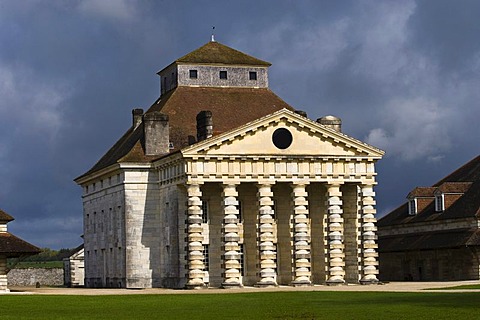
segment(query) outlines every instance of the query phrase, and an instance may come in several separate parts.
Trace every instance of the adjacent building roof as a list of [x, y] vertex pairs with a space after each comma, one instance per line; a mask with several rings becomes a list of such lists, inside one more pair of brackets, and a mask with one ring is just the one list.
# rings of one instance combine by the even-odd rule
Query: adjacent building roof
[[421, 250], [427, 250], [451, 248], [455, 248], [467, 246], [480, 246], [480, 230], [475, 228], [469, 229], [458, 229], [435, 232], [413, 233], [402, 235], [383, 236], [378, 239], [378, 250], [380, 253], [385, 252], [397, 252]]
[[[182, 86], [170, 91], [159, 98], [150, 108], [147, 112], [159, 111], [169, 116], [170, 140], [173, 145], [172, 153], [189, 145], [189, 137], [196, 139], [196, 116], [200, 111], [207, 110], [212, 111], [214, 134], [225, 132], [284, 108], [294, 111], [292, 107], [267, 88], [230, 88], [208, 87], [190, 87]], [[135, 129], [131, 127], [117, 142], [84, 176], [102, 169], [116, 163], [127, 162], [149, 162], [159, 157], [146, 156], [142, 143], [143, 135], [143, 124]]]
[[33, 245], [15, 236], [8, 232], [2, 232], [0, 235], [0, 255], [4, 255], [8, 258], [15, 257], [19, 257], [25, 255], [31, 255], [39, 253], [40, 249]]
[[0, 221], [5, 222], [9, 222], [14, 220], [14, 218], [2, 210], [0, 208]]
[[463, 195], [449, 206], [442, 212], [436, 212], [434, 206], [433, 202], [415, 215], [409, 215], [408, 207], [406, 203], [389, 213], [378, 221], [378, 227], [385, 227], [395, 225], [460, 218], [480, 218], [480, 155], [473, 159], [438, 182], [431, 187], [414, 189], [408, 196], [424, 196], [431, 193], [432, 197], [434, 191], [438, 189], [444, 193], [463, 193]]
[[259, 59], [234, 49], [215, 41], [211, 41], [199, 48], [176, 60], [175, 62], [180, 63], [205, 64], [218, 64], [239, 65], [260, 66], [264, 66], [268, 67], [272, 64], [270, 63]]

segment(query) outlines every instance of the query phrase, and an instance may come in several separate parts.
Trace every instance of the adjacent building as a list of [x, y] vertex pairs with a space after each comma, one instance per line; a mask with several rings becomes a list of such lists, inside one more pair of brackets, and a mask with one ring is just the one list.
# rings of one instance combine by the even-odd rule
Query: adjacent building
[[90, 170], [75, 180], [83, 188], [84, 226], [85, 286], [90, 287], [116, 287], [137, 288], [160, 287], [183, 288], [260, 286], [362, 283], [376, 283], [378, 271], [375, 208], [376, 162], [384, 155], [383, 151], [342, 133], [340, 119], [330, 115], [313, 121], [303, 112], [294, 109], [271, 91], [268, 86], [268, 69], [270, 64], [212, 40], [198, 49], [176, 60], [158, 73], [161, 85], [160, 96], [147, 111], [135, 108], [132, 112], [132, 126]]
[[5, 212], [0, 209], [0, 292], [8, 292], [7, 273], [8, 273], [7, 264], [7, 258], [16, 258], [23, 257], [39, 253], [40, 249], [21, 239], [12, 234], [7, 231], [7, 223], [8, 223], [14, 220], [14, 218]]
[[69, 257], [63, 259], [64, 269], [64, 284], [69, 287], [73, 287], [84, 286], [84, 280], [85, 276], [84, 267], [84, 246], [83, 244], [78, 247], [74, 249]]
[[381, 279], [398, 281], [409, 280], [480, 280], [480, 155], [432, 186], [415, 188], [407, 195], [407, 202], [379, 220], [378, 224]]

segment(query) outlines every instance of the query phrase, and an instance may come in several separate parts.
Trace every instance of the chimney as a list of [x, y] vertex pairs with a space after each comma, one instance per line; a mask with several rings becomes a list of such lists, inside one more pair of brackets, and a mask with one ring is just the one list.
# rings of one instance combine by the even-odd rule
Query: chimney
[[196, 118], [197, 124], [197, 141], [201, 141], [206, 139], [212, 136], [213, 134], [213, 127], [212, 112], [210, 111], [201, 111], [201, 112], [197, 114]]
[[321, 118], [318, 118], [316, 122], [328, 127], [339, 132], [341, 132], [341, 119], [337, 117], [329, 115], [330, 116], [325, 116]]
[[141, 124], [142, 120], [142, 118], [144, 110], [140, 108], [137, 108], [132, 110], [133, 126], [134, 130], [135, 129]]
[[307, 118], [307, 113], [305, 111], [301, 110], [297, 110], [293, 111], [297, 114], [298, 114], [306, 118]]
[[144, 143], [145, 151], [146, 155], [160, 155], [165, 154], [170, 152], [169, 143], [169, 132], [168, 115], [163, 114], [158, 111], [146, 113], [143, 115], [144, 131]]

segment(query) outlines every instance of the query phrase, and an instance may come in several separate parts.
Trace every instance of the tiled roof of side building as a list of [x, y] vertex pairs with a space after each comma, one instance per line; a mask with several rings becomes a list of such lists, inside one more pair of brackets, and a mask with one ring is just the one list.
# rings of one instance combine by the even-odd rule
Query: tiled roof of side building
[[19, 257], [25, 255], [31, 255], [39, 253], [41, 250], [35, 246], [23, 240], [8, 232], [3, 232], [5, 233], [0, 233], [0, 254], [8, 257], [6, 258], [15, 257]]
[[14, 218], [2, 210], [0, 208], [0, 221], [9, 222], [14, 220]]
[[409, 215], [408, 205], [405, 203], [377, 221], [379, 227], [387, 227], [387, 226], [429, 221], [436, 220], [442, 220], [459, 218], [480, 217], [480, 155], [473, 159], [438, 182], [431, 187], [425, 188], [430, 190], [432, 187], [434, 191], [438, 187], [445, 189], [445, 192], [465, 192], [463, 196], [442, 212], [436, 212], [433, 203], [429, 205], [415, 215]]
[[380, 237], [378, 241], [379, 252], [396, 252], [433, 249], [451, 248], [469, 246], [480, 246], [480, 230], [473, 228], [471, 229], [461, 229], [438, 231], [434, 232], [414, 233], [402, 235], [396, 235]]
[[[147, 112], [159, 111], [169, 116], [170, 140], [173, 145], [172, 153], [189, 145], [189, 136], [196, 138], [196, 116], [200, 111], [207, 110], [212, 111], [212, 116], [214, 133], [225, 132], [284, 108], [294, 110], [293, 108], [267, 88], [228, 88], [206, 87], [178, 87], [161, 96], [150, 108]], [[131, 127], [100, 160], [86, 173], [77, 179], [105, 168], [116, 163], [125, 162], [150, 162], [159, 156], [146, 156], [142, 143], [143, 135], [143, 125], [139, 125], [134, 131]]]
[[408, 196], [411, 197], [433, 197], [434, 195], [434, 191], [437, 189], [434, 187], [417, 187], [411, 191]]
[[180, 63], [205, 64], [219, 64], [238, 65], [261, 66], [270, 66], [271, 63], [261, 60], [237, 50], [234, 49], [215, 41], [211, 41], [197, 49], [176, 60], [175, 62]]

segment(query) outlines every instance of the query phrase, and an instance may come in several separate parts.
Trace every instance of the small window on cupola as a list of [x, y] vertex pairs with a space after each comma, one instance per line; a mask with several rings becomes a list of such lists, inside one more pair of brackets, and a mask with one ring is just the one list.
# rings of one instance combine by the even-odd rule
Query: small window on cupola
[[198, 71], [196, 70], [189, 70], [189, 77], [192, 79], [197, 79], [198, 77]]
[[220, 79], [227, 79], [227, 71], [220, 71], [219, 74]]
[[257, 72], [251, 71], [249, 73], [249, 80], [257, 80]]

